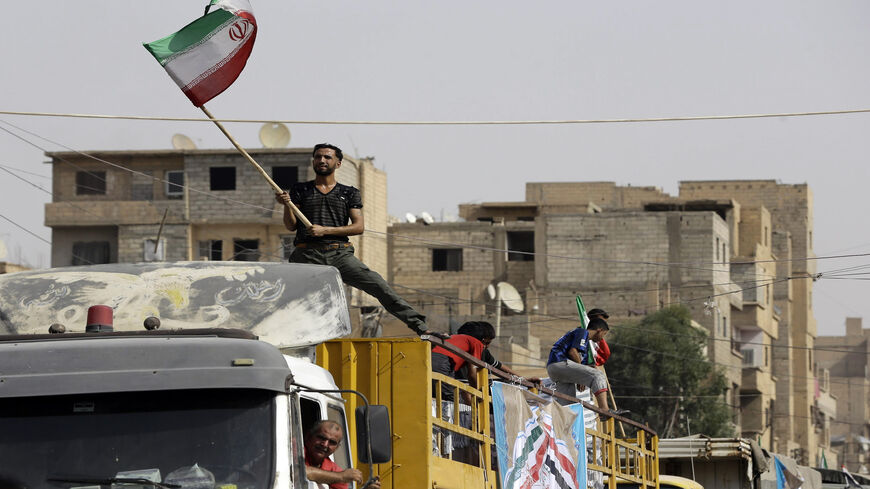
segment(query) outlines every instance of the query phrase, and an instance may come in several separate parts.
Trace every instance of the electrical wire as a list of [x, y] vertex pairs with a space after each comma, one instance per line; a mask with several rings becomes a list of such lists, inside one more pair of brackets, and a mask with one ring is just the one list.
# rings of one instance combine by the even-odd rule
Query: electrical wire
[[233, 119], [214, 119], [179, 117], [142, 116], [70, 113], [19, 111], [0, 111], [0, 114], [24, 116], [103, 119], [151, 121], [196, 122], [270, 123], [280, 123], [294, 125], [403, 125], [409, 126], [432, 125], [560, 125], [666, 122], [772, 118], [835, 115], [870, 113], [870, 109], [848, 109], [842, 110], [728, 115], [676, 116], [649, 118], [578, 119], [548, 120], [504, 120], [448, 121], [420, 120], [414, 121], [332, 120]]
[[[728, 271], [711, 268], [702, 268], [701, 265], [721, 266], [732, 265], [749, 265], [758, 263], [808, 261], [870, 256], [870, 253], [790, 258], [790, 259], [731, 262], [657, 262], [592, 258], [520, 251], [511, 251], [509, 253], [557, 259], [563, 259], [611, 264], [643, 265], [669, 268], [674, 267], [695, 270], [717, 272], [724, 272]], [[83, 156], [105, 164], [117, 169], [125, 171], [157, 181], [185, 188], [192, 192], [199, 193], [211, 198], [258, 209], [274, 213], [282, 211], [228, 198], [190, 187], [186, 185], [181, 185], [137, 171], [75, 149], [53, 140], [49, 139], [4, 120], [0, 119], [0, 123], [8, 125], [18, 130]], [[366, 229], [368, 233], [401, 239], [426, 243], [487, 251], [495, 253], [506, 253], [504, 249], [479, 246], [466, 243], [455, 243], [409, 236], [404, 236], [399, 234]], [[47, 150], [0, 126], [0, 129], [45, 152]], [[77, 168], [82, 168], [61, 158], [60, 160]], [[761, 276], [770, 276], [766, 274], [754, 274]], [[97, 174], [94, 178], [100, 178]]]

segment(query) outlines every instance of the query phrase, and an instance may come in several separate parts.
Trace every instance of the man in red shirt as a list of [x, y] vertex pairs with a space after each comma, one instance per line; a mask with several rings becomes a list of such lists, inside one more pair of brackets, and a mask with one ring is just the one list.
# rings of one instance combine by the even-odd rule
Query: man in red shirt
[[[475, 328], [475, 336], [463, 334], [456, 334], [443, 341], [469, 354], [475, 358], [481, 359], [484, 348], [494, 339], [494, 330], [489, 323], [485, 323], [489, 328]], [[458, 373], [466, 363], [465, 359], [440, 346], [432, 347], [432, 371], [451, 377], [458, 377]], [[467, 362], [467, 368], [462, 370], [470, 386], [477, 389], [477, 366]], [[442, 383], [442, 400], [451, 402], [454, 398], [454, 388]]]
[[[333, 489], [348, 489], [350, 482], [362, 483], [362, 473], [357, 469], [351, 468], [343, 469], [329, 458], [338, 448], [344, 436], [342, 427], [334, 421], [325, 420], [317, 423], [308, 433], [304, 441], [305, 452], [306, 475], [309, 480], [318, 483], [318, 487]], [[376, 478], [366, 487], [372, 489], [380, 489], [380, 481]]]

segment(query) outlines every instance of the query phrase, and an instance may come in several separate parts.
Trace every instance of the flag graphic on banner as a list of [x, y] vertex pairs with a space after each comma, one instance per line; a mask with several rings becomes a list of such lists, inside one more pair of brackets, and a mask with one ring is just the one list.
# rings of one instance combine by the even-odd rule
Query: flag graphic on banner
[[561, 406], [556, 403], [549, 403], [527, 391], [504, 383], [494, 382], [492, 386], [494, 421], [501, 487], [508, 489], [586, 489], [586, 441], [582, 405]]
[[797, 467], [793, 460], [790, 460], [790, 464], [794, 466], [790, 468], [778, 457], [774, 455], [774, 465], [776, 477], [776, 489], [798, 489], [803, 484], [804, 480], [802, 476], [798, 472]]
[[203, 16], [195, 20], [177, 32], [154, 42], [143, 45], [166, 70], [169, 75], [178, 85], [195, 106], [200, 107], [225, 90], [236, 80], [243, 69], [252, 50], [256, 35], [257, 25], [248, 0], [212, 0]]

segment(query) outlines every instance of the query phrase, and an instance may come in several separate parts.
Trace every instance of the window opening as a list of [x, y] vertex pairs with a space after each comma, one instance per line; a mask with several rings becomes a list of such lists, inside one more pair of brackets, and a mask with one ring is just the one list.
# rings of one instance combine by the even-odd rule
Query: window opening
[[259, 246], [259, 240], [238, 239], [234, 239], [234, 245], [233, 260], [238, 261], [259, 261], [260, 257]]
[[199, 242], [199, 257], [211, 261], [219, 261], [223, 260], [222, 240], [205, 240]]
[[86, 171], [76, 172], [76, 195], [106, 195], [106, 171], [100, 171], [88, 172]]
[[97, 241], [93, 242], [74, 242], [72, 250], [72, 265], [75, 266], [95, 264], [103, 264], [110, 263], [110, 245], [108, 241]]
[[167, 171], [166, 175], [165, 192], [168, 199], [177, 199], [182, 198], [183, 194], [184, 178], [184, 171]]
[[[534, 261], [534, 254], [535, 249], [534, 242], [534, 231], [507, 231], [507, 235], [508, 261]], [[510, 253], [512, 252], [522, 252], [520, 253]]]
[[290, 188], [290, 186], [298, 182], [298, 168], [295, 166], [276, 166], [272, 168], [272, 179], [280, 188], [286, 190]]
[[229, 190], [236, 190], [236, 167], [209, 167], [210, 183], [210, 190], [216, 191]]
[[441, 248], [432, 250], [432, 271], [462, 271], [463, 267], [462, 256], [462, 249], [445, 249]]

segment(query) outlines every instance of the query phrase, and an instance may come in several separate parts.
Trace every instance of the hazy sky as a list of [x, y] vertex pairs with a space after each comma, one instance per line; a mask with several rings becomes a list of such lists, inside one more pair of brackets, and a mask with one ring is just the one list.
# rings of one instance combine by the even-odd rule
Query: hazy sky
[[[608, 2], [564, 1], [326, 1], [252, 0], [260, 31], [248, 66], [234, 86], [207, 105], [218, 118], [296, 120], [534, 120], [601, 119], [801, 112], [870, 109], [869, 2], [862, 1]], [[619, 184], [653, 185], [675, 194], [679, 180], [763, 178], [810, 185], [815, 197], [815, 249], [817, 254], [870, 253], [870, 230], [866, 225], [870, 114], [743, 120], [612, 124], [493, 126], [417, 126], [293, 125], [291, 147], [330, 141], [359, 156], [372, 156], [389, 177], [389, 213], [455, 213], [458, 202], [523, 200], [527, 181], [613, 181]], [[201, 14], [205, 0], [122, 1], [92, 0], [85, 2], [48, 1], [4, 3], [5, 24], [0, 34], [4, 49], [0, 110], [179, 117], [202, 116], [140, 44], [168, 35]], [[1, 165], [49, 176], [43, 150], [168, 149], [173, 133], [186, 133], [201, 149], [230, 147], [211, 123], [112, 121], [0, 115], [0, 119], [54, 142], [21, 133], [33, 146], [0, 130]], [[845, 316], [870, 316], [870, 283], [858, 275], [846, 280], [822, 279], [815, 284], [814, 303], [820, 334], [843, 334]], [[48, 240], [51, 231], [43, 225], [44, 205], [51, 197], [0, 170], [0, 213]], [[10, 249], [9, 258], [48, 266], [49, 246], [0, 218], [0, 237]], [[229, 129], [244, 146], [259, 147], [259, 124], [229, 124]], [[819, 261], [820, 272], [870, 263], [868, 257]], [[50, 189], [50, 179], [17, 172], [34, 183]]]

